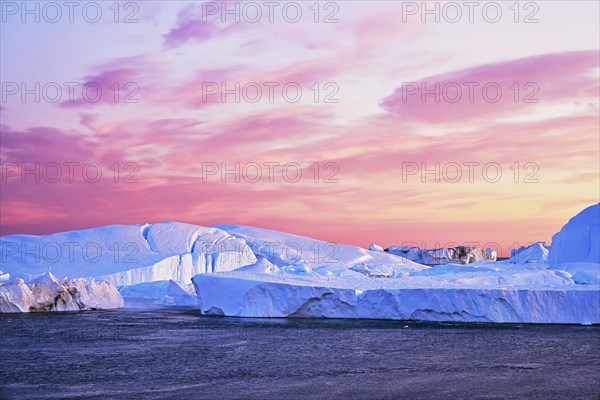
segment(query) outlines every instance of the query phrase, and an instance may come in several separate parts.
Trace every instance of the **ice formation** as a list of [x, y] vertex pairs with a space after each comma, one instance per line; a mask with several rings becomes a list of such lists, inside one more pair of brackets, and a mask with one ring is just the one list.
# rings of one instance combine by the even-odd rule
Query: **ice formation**
[[384, 251], [384, 249], [380, 246], [374, 243], [370, 245], [369, 248], [370, 251]]
[[54, 234], [45, 236], [15, 235], [0, 237], [1, 266], [2, 272], [10, 274], [11, 279], [20, 278], [26, 282], [45, 273], [49, 266], [57, 277], [74, 278], [78, 277], [102, 279], [119, 286], [166, 280], [188, 283], [195, 274], [228, 271], [256, 262], [256, 258], [244, 241], [235, 238], [219, 229], [174, 222], [165, 222], [152, 225], [116, 225]]
[[[431, 268], [405, 263], [403, 268], [397, 265], [341, 256], [342, 262], [323, 263], [317, 267], [312, 260], [301, 258], [290, 264], [283, 261], [280, 252], [267, 253], [260, 251], [266, 257], [270, 256], [280, 268], [252, 267], [219, 274], [198, 275], [193, 278], [202, 314], [248, 317], [300, 317], [367, 318], [440, 321], [519, 323], [600, 323], [600, 264], [594, 261], [593, 255], [598, 253], [599, 244], [597, 238], [598, 216], [588, 209], [567, 224], [566, 234], [562, 231], [554, 237], [550, 253], [557, 251], [556, 259], [563, 261], [566, 254], [572, 262], [548, 265], [548, 248], [542, 243], [517, 249], [509, 260], [495, 262], [494, 251], [466, 249], [434, 251], [415, 248], [390, 248], [388, 252], [435, 265]], [[244, 239], [254, 251], [261, 249], [266, 241], [277, 241], [278, 233], [245, 227], [229, 227], [228, 232]], [[480, 261], [471, 262], [473, 256]]]
[[419, 270], [427, 267], [411, 261], [385, 252], [368, 250], [355, 246], [325, 242], [311, 238], [267, 229], [238, 225], [215, 225], [220, 229], [235, 237], [243, 240], [257, 256], [261, 256], [280, 268], [289, 265], [307, 265], [314, 268], [324, 265], [337, 265], [349, 268], [360, 263], [368, 264], [374, 267], [389, 266], [407, 271]]
[[392, 246], [387, 249], [389, 253], [401, 256], [418, 263], [429, 265], [438, 265], [452, 263], [467, 264], [483, 260], [496, 260], [496, 253], [490, 249], [483, 250], [477, 247], [471, 247], [461, 246], [445, 248], [431, 249], [423, 249], [413, 246]]
[[538, 242], [529, 246], [523, 246], [518, 249], [511, 250], [511, 257], [509, 261], [514, 264], [537, 263], [547, 263], [548, 259], [549, 249], [544, 242]]
[[563, 226], [561, 230], [552, 237], [552, 241], [551, 248], [549, 253], [548, 262], [552, 265], [562, 264], [570, 262], [579, 262], [600, 263], [600, 203], [585, 209], [569, 220], [567, 224]]
[[482, 262], [466, 265], [441, 265], [413, 271], [405, 275], [387, 276], [365, 272], [364, 268], [341, 268], [335, 265], [327, 265], [311, 270], [283, 270], [263, 272], [242, 269], [225, 273], [197, 275], [193, 279], [198, 295], [200, 309], [203, 314], [248, 317], [308, 317], [410, 319], [437, 321], [541, 323], [600, 323], [600, 287], [598, 283], [584, 284], [567, 271], [549, 269], [547, 264], [515, 264], [504, 262]]
[[28, 285], [21, 279], [17, 279], [5, 284], [0, 284], [0, 312], [5, 313], [47, 311], [72, 311], [120, 308], [124, 306], [124, 301], [114, 285], [103, 281], [77, 279], [66, 281], [59, 281], [48, 271], [46, 274], [33, 280]]
[[198, 305], [195, 291], [192, 284], [186, 284], [171, 280], [166, 280], [162, 281], [158, 281], [142, 283], [135, 285], [122, 286], [119, 291], [123, 297], [127, 299], [144, 300], [152, 301], [154, 304], [165, 305], [192, 306]]
[[[565, 277], [546, 271], [536, 275], [528, 274], [505, 276], [500, 272], [478, 278], [475, 272], [456, 272], [446, 279], [436, 280], [421, 277], [402, 281], [386, 278], [379, 279], [365, 278], [340, 279], [320, 277], [272, 276], [248, 275], [236, 271], [227, 273], [199, 275], [193, 278], [198, 295], [201, 312], [205, 314], [247, 317], [298, 317], [365, 318], [411, 320], [478, 322], [558, 323], [600, 323], [600, 291], [596, 288], [577, 285]], [[503, 286], [496, 283], [503, 279], [507, 280]]]
[[[198, 305], [203, 314], [249, 317], [317, 317], [407, 319], [442, 321], [559, 323], [600, 323], [600, 268], [598, 243], [599, 209], [598, 204], [575, 216], [554, 237], [550, 248], [541, 242], [514, 251], [510, 260], [496, 261], [494, 251], [467, 247], [427, 250], [410, 247], [394, 247], [386, 251], [373, 244], [369, 250], [354, 246], [329, 243], [301, 236], [266, 229], [237, 225], [221, 225], [206, 227], [170, 222], [151, 225], [111, 226], [44, 236], [15, 235], [0, 238], [2, 253], [0, 279], [13, 281], [0, 287], [4, 308], [30, 310], [33, 294], [37, 276], [43, 276], [49, 265], [58, 276], [71, 278], [103, 278], [116, 285], [125, 298], [150, 300], [161, 305]], [[79, 306], [79, 300], [63, 296], [65, 301], [52, 303], [54, 308]], [[55, 285], [54, 280], [45, 276], [44, 285]]]

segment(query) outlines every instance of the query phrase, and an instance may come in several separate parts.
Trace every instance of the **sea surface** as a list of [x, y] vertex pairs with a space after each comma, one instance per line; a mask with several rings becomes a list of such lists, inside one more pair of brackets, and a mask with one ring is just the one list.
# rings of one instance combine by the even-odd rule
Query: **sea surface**
[[245, 319], [200, 316], [195, 308], [149, 308], [55, 314], [16, 314], [0, 316], [0, 399], [261, 399], [510, 399], [600, 399], [600, 326], [445, 324], [367, 320]]

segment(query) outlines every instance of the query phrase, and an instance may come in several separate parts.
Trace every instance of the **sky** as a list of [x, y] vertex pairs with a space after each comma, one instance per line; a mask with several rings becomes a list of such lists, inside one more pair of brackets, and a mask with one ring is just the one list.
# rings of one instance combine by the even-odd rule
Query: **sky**
[[495, 248], [503, 256], [519, 245], [549, 240], [571, 216], [600, 199], [600, 50], [599, 2], [593, 1], [499, 2], [413, 2], [390, 1], [206, 2], [195, 1], [79, 2], [72, 9], [62, 3], [2, 1], [0, 139], [1, 184], [0, 234], [44, 234], [111, 224], [150, 223], [171, 220], [203, 225], [235, 223], [269, 228], [357, 246], [414, 244], [430, 248], [453, 244], [473, 244]]

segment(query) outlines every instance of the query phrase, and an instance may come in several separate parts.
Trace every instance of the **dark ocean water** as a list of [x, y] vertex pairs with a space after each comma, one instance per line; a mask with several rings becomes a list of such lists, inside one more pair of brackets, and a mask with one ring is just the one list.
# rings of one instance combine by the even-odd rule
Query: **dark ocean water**
[[146, 309], [57, 314], [4, 315], [0, 317], [0, 398], [5, 399], [261, 399], [499, 399], [516, 398], [539, 399], [600, 399], [600, 326], [433, 324], [357, 320], [247, 319], [203, 317], [194, 309]]

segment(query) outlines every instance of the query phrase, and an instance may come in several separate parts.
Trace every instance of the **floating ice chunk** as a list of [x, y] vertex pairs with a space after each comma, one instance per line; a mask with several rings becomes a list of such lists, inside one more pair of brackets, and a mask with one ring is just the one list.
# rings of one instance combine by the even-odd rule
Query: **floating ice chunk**
[[128, 300], [151, 300], [154, 304], [178, 306], [191, 306], [196, 305], [197, 301], [196, 294], [192, 284], [184, 284], [171, 280], [148, 282], [135, 285], [125, 286], [119, 288], [121, 295]]
[[[435, 288], [436, 280], [430, 281], [431, 287], [402, 287], [398, 283], [394, 289], [393, 279], [376, 279], [364, 277], [360, 280], [331, 280], [331, 286], [325, 281], [315, 278], [312, 282], [304, 277], [281, 278], [274, 276], [267, 280], [235, 272], [198, 275], [192, 278], [198, 295], [201, 312], [205, 314], [248, 317], [304, 317], [327, 318], [363, 318], [409, 320], [510, 323], [600, 323], [600, 292], [596, 289], [584, 290], [586, 286], [565, 283], [562, 287], [521, 287], [514, 285], [508, 288], [495, 287], [453, 287], [449, 285]], [[542, 271], [551, 279], [552, 271]], [[529, 271], [533, 274], [540, 271]]]

